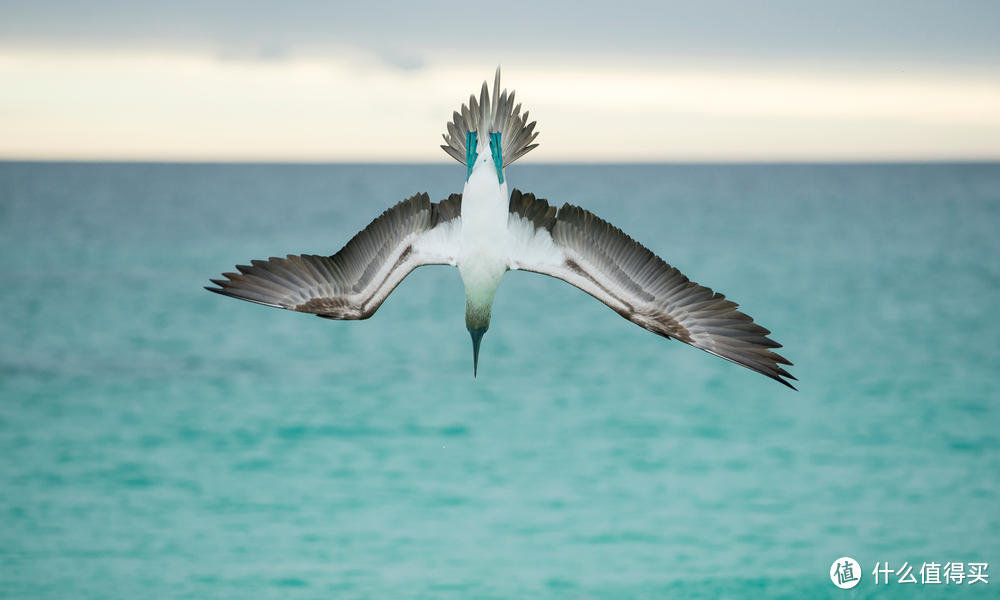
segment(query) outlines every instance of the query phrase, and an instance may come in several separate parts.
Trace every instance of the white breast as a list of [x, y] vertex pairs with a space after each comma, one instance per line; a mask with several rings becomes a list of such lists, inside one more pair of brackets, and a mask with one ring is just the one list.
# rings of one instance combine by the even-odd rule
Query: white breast
[[481, 143], [477, 160], [472, 173], [465, 185], [462, 198], [461, 243], [457, 265], [465, 283], [468, 293], [480, 288], [491, 296], [508, 265], [507, 237], [508, 203], [507, 185], [499, 183], [488, 145]]

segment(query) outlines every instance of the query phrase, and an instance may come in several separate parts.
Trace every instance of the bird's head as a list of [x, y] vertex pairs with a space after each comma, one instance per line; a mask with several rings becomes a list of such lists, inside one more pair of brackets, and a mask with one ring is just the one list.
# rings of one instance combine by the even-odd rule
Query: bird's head
[[489, 327], [490, 317], [489, 311], [484, 312], [467, 309], [466, 316], [466, 325], [472, 340], [473, 349], [474, 377], [476, 377], [478, 372], [478, 362], [480, 346], [482, 339]]

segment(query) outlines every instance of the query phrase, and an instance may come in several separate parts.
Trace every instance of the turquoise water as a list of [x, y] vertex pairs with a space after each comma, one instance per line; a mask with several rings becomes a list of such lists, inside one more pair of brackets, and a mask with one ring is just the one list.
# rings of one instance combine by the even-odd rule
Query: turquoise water
[[[682, 344], [647, 333], [567, 284], [529, 273], [511, 273], [503, 280], [474, 381], [461, 282], [455, 269], [435, 266], [414, 271], [370, 321], [335, 322], [215, 296], [201, 287], [236, 263], [290, 252], [331, 253], [387, 206], [419, 190], [439, 199], [461, 188], [462, 168], [447, 166], [325, 166], [0, 163], [0, 340], [0, 596], [23, 598], [759, 598], [999, 597], [1000, 581], [964, 587], [872, 583], [874, 562], [988, 562], [1000, 573], [1000, 321], [1000, 165], [706, 166], [513, 166], [509, 184], [561, 203], [577, 203], [612, 221], [694, 279], [729, 295], [771, 331], [795, 366], [799, 392]], [[844, 554], [858, 559], [866, 575], [854, 591], [838, 591], [828, 579], [830, 563]]]

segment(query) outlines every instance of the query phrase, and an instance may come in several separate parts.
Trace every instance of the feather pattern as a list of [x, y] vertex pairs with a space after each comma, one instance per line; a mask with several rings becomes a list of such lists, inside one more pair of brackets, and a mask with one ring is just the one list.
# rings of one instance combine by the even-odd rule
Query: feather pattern
[[719, 293], [695, 283], [616, 227], [581, 208], [566, 203], [557, 212], [544, 200], [513, 190], [510, 202], [511, 217], [531, 225], [534, 231], [531, 243], [537, 247], [520, 250], [521, 255], [512, 257], [512, 268], [542, 273], [567, 281], [603, 302], [625, 318], [659, 335], [679, 340], [765, 375], [795, 389], [786, 379], [796, 379], [781, 366], [792, 364], [773, 350], [782, 346], [768, 337], [770, 331], [755, 323], [751, 317], [737, 310], [738, 305]]
[[488, 140], [490, 133], [501, 133], [503, 167], [507, 166], [538, 146], [533, 142], [539, 133], [534, 131], [536, 122], [530, 121], [528, 111], [521, 115], [521, 104], [514, 104], [514, 92], [500, 91], [500, 68], [497, 67], [494, 84], [491, 93], [486, 81], [483, 82], [478, 99], [475, 95], [470, 96], [468, 104], [462, 104], [460, 111], [455, 111], [451, 122], [447, 123], [443, 138], [446, 143], [440, 147], [450, 156], [462, 164], [466, 163], [466, 133], [473, 130], [481, 140]]
[[269, 306], [310, 313], [333, 319], [366, 319], [374, 313], [403, 278], [416, 267], [429, 264], [455, 264], [456, 246], [452, 232], [456, 231], [461, 211], [461, 195], [455, 194], [438, 203], [431, 203], [428, 195], [424, 193], [412, 196], [387, 210], [347, 243], [342, 250], [331, 256], [296, 255], [251, 261], [251, 265], [237, 265], [238, 273], [223, 273], [224, 278], [211, 280], [217, 287], [206, 287], [209, 291]]

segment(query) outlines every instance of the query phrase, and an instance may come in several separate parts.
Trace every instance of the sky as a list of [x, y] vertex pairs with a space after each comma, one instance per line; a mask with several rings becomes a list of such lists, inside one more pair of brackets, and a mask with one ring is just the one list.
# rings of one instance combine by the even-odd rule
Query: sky
[[272, 2], [169, 2], [0, 1], [0, 159], [382, 162], [447, 162], [439, 147], [446, 120], [502, 64], [504, 87], [512, 88], [538, 125], [540, 147], [523, 159], [528, 162], [1000, 160], [1000, 2], [763, 2], [727, 0], [700, 2], [615, 1], [562, 3]]

